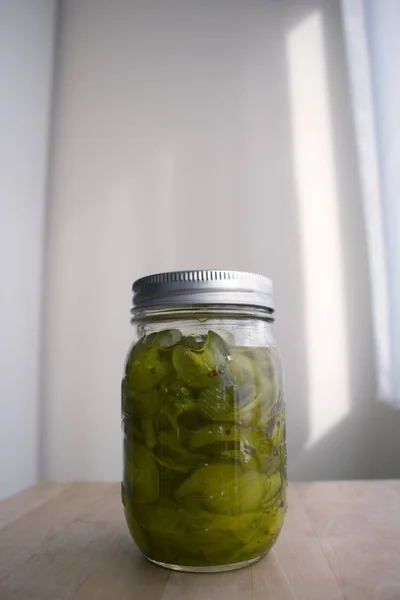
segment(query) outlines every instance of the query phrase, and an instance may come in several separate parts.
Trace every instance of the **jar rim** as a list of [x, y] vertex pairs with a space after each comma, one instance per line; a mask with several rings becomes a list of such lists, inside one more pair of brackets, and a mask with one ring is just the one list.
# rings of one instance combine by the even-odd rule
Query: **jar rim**
[[190, 320], [207, 321], [210, 319], [257, 319], [273, 323], [274, 321], [274, 313], [268, 309], [260, 307], [244, 305], [230, 305], [215, 305], [177, 306], [162, 306], [131, 308], [131, 323], [150, 321], [163, 321]]
[[246, 306], [265, 310], [269, 313], [274, 313], [273, 290], [273, 283], [267, 276], [249, 272], [225, 270], [184, 270], [153, 274], [137, 279], [132, 285], [133, 299], [133, 312], [140, 308], [192, 307], [224, 305]]

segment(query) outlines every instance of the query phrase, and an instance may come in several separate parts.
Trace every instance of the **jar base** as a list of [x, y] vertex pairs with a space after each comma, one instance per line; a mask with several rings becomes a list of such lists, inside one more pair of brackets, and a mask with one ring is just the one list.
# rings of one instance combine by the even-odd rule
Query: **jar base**
[[145, 557], [148, 561], [156, 565], [166, 569], [182, 572], [201, 573], [218, 573], [236, 570], [244, 568], [252, 565], [258, 562], [262, 557], [262, 556], [256, 558], [245, 561], [238, 562], [230, 564], [213, 566], [192, 566], [178, 565], [166, 563], [154, 560], [150, 558]]

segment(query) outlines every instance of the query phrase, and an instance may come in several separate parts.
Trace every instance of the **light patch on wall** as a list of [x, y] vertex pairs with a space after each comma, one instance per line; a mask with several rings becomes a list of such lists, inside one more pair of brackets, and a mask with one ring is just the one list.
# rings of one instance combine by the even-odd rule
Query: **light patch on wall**
[[[392, 86], [392, 76], [387, 76], [388, 70], [392, 68], [392, 59], [380, 58], [385, 68], [373, 73], [379, 53], [372, 62], [370, 43], [381, 36], [380, 50], [384, 48], [389, 52], [389, 56], [397, 56], [391, 48], [391, 44], [400, 44], [397, 35], [389, 35], [387, 39], [389, 45], [383, 42], [388, 31], [395, 25], [397, 14], [396, 2], [391, 2], [384, 12], [379, 10], [379, 3], [368, 5], [362, 0], [342, 0], [341, 5], [348, 61], [349, 79], [352, 98], [354, 123], [358, 157], [370, 274], [374, 335], [374, 344], [378, 391], [378, 397], [394, 405], [396, 369], [392, 361], [390, 341], [395, 329], [391, 326], [388, 269], [390, 257], [395, 262], [398, 255], [394, 252], [387, 254], [388, 240], [385, 236], [383, 196], [382, 184], [379, 171], [379, 148], [377, 142], [377, 134], [383, 132], [382, 121], [389, 122], [391, 111], [384, 110], [380, 116], [374, 115], [380, 104], [376, 95], [378, 91], [380, 101], [386, 100], [392, 108], [395, 119], [398, 112], [396, 100], [392, 93], [393, 88], [388, 92], [386, 86]], [[368, 18], [374, 20], [374, 9], [379, 18], [372, 28], [374, 36], [374, 40], [370, 39], [370, 28], [365, 24]], [[397, 209], [400, 220], [400, 213], [397, 200], [390, 205], [394, 214]], [[379, 82], [375, 91], [373, 74], [379, 77]], [[397, 128], [389, 125], [388, 129], [394, 132], [394, 140], [397, 135]], [[396, 319], [398, 309], [392, 313], [400, 328], [400, 320]], [[394, 177], [398, 177], [398, 169], [394, 168], [392, 172]], [[399, 336], [395, 334], [393, 341], [395, 345]], [[395, 224], [395, 220], [389, 217], [391, 225]], [[390, 144], [384, 143], [385, 148], [390, 148]], [[400, 393], [397, 403], [400, 409]], [[394, 284], [400, 280], [395, 277]], [[396, 230], [400, 230], [400, 221]], [[386, 18], [391, 22], [389, 27]], [[374, 119], [377, 118], [378, 128]]]
[[348, 356], [345, 326], [345, 310], [340, 229], [338, 210], [338, 192], [336, 182], [329, 100], [328, 76], [326, 67], [322, 20], [319, 12], [315, 12], [288, 33], [286, 43], [288, 68], [296, 190], [299, 207], [299, 216], [305, 296], [306, 353], [308, 366], [309, 410], [310, 425], [307, 446], [311, 446], [321, 439], [348, 414], [350, 407], [348, 383]]

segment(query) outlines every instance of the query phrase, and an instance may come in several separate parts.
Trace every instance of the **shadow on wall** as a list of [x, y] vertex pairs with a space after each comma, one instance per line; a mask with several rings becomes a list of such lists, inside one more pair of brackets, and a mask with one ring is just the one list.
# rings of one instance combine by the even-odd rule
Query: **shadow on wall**
[[[292, 479], [389, 478], [400, 476], [400, 411], [377, 401], [377, 391], [369, 277], [364, 221], [359, 184], [344, 43], [342, 34], [340, 8], [337, 3], [310, 3], [306, 13], [288, 15], [286, 41], [294, 173], [296, 182], [295, 191], [299, 207], [299, 223], [305, 292], [305, 332], [308, 384], [308, 429], [301, 435], [304, 444], [289, 448]], [[297, 400], [289, 395], [289, 429], [291, 425], [292, 402]], [[304, 76], [307, 65], [310, 70], [309, 76]], [[293, 427], [299, 424], [293, 419]]]

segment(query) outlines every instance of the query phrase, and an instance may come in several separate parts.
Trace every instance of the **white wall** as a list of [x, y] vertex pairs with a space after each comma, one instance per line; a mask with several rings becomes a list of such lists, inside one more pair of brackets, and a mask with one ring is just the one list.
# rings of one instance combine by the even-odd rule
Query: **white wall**
[[[235, 1], [139, 0], [69, 0], [62, 3], [53, 145], [46, 315], [44, 475], [59, 479], [117, 479], [121, 471], [119, 397], [121, 369], [131, 334], [129, 325], [130, 285], [135, 278], [146, 273], [179, 268], [234, 268], [267, 273], [275, 282], [277, 312], [276, 334], [286, 365], [290, 475], [294, 478], [362, 477], [381, 473], [382, 461], [374, 454], [376, 408], [368, 272], [339, 6], [336, 0], [268, 2], [264, 0]], [[394, 472], [394, 461], [386, 460], [386, 475]]]
[[41, 322], [42, 272], [45, 213], [45, 196], [54, 32], [56, 3], [52, 0], [0, 0], [0, 274], [1, 278], [0, 307], [0, 497], [11, 494], [36, 481], [38, 476], [39, 366]]

